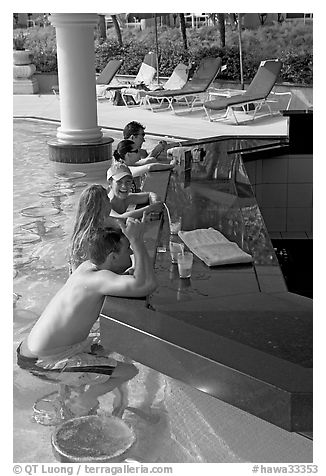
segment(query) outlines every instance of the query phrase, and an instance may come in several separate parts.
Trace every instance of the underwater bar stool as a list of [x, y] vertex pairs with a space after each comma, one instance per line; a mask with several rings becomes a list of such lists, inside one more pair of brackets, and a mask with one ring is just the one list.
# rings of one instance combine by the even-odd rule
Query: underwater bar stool
[[131, 426], [120, 418], [113, 416], [93, 415], [91, 416], [77, 417], [63, 423], [55, 428], [51, 440], [53, 452], [57, 460], [63, 463], [104, 463], [139, 462], [138, 460], [130, 459], [131, 453], [135, 447], [136, 440], [136, 434]]
[[[52, 450], [56, 459], [63, 463], [89, 463], [140, 462], [130, 456], [130, 449], [136, 447], [136, 434], [131, 425], [122, 420], [122, 414], [127, 404], [124, 394], [124, 383], [111, 392], [117, 391], [120, 395], [121, 405], [115, 415], [96, 414], [98, 406], [94, 407], [87, 415], [79, 416], [74, 415], [65, 405], [65, 399], [70, 397], [75, 388], [84, 389], [87, 385], [75, 387], [57, 382], [59, 389], [51, 392], [37, 399], [33, 405], [33, 413], [32, 420], [40, 424], [48, 426], [55, 426], [51, 439]], [[37, 370], [29, 358], [29, 364], [25, 357], [20, 360], [21, 368], [29, 370], [32, 375], [50, 383], [55, 383], [55, 379]]]

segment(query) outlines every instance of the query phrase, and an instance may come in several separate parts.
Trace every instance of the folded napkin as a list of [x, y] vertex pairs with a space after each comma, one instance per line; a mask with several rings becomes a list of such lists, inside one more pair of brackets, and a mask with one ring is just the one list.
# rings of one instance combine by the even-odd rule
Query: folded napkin
[[235, 243], [230, 241], [220, 232], [212, 228], [207, 229], [198, 229], [190, 231], [179, 231], [179, 237], [182, 239], [186, 246], [208, 266], [215, 266], [229, 264], [252, 262], [252, 256], [244, 251]]

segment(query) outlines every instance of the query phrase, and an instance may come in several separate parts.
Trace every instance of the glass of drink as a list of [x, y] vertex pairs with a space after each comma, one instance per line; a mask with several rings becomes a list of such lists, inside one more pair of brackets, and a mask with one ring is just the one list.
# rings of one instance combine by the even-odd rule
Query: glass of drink
[[177, 217], [171, 217], [170, 220], [170, 233], [174, 235], [179, 233], [178, 232], [181, 230], [181, 217], [179, 216]]
[[170, 241], [169, 245], [171, 258], [172, 263], [177, 263], [178, 261], [178, 254], [181, 253], [182, 253], [183, 248], [183, 244]]
[[145, 173], [144, 174], [140, 176], [140, 188], [142, 192], [144, 187], [144, 186], [148, 175], [149, 174]]
[[185, 252], [183, 253], [178, 253], [178, 257], [177, 257], [179, 276], [181, 278], [190, 278], [191, 276], [193, 260], [193, 254], [190, 252]]

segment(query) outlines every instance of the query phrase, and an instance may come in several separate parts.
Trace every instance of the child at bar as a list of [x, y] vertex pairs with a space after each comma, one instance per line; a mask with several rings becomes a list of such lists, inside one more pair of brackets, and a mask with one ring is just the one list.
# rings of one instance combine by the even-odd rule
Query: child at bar
[[[129, 167], [122, 163], [116, 162], [107, 170], [107, 179], [109, 183], [109, 191], [108, 196], [110, 200], [111, 208], [111, 216], [116, 218], [125, 219], [129, 217], [140, 218], [144, 213], [147, 215], [153, 212], [156, 213], [160, 213], [163, 208], [163, 204], [154, 192], [148, 192], [132, 193], [132, 173]], [[134, 208], [138, 206], [140, 208]]]
[[161, 140], [148, 154], [147, 150], [142, 147], [145, 141], [146, 141], [145, 136], [145, 127], [140, 123], [136, 121], [131, 121], [124, 127], [123, 131], [123, 135], [124, 139], [128, 139], [134, 142], [136, 147], [139, 151], [139, 159], [143, 159], [149, 157], [153, 158], [157, 160], [160, 154], [165, 152], [167, 148], [167, 141]]
[[118, 144], [116, 149], [113, 154], [114, 162], [121, 162], [128, 166], [132, 172], [132, 176], [137, 179], [139, 177], [149, 172], [170, 170], [174, 167], [174, 163], [166, 163], [158, 162], [155, 157], [150, 156], [143, 158], [140, 155], [140, 148], [137, 148], [136, 143], [131, 140], [121, 140]]
[[74, 270], [84, 261], [88, 258], [87, 252], [89, 239], [94, 231], [105, 226], [109, 226], [115, 228], [119, 228], [117, 221], [110, 217], [111, 207], [110, 201], [108, 197], [106, 189], [101, 185], [97, 184], [93, 184], [83, 190], [80, 196], [71, 240], [69, 261], [70, 271]]
[[[20, 344], [17, 349], [17, 362], [20, 367], [44, 379], [61, 384], [61, 388], [67, 385], [75, 388], [77, 395], [72, 398], [63, 392], [60, 396], [63, 411], [67, 417], [89, 414], [98, 404], [98, 397], [114, 389], [135, 376], [138, 371], [134, 365], [116, 361], [98, 351], [98, 347], [93, 345], [93, 339], [89, 334], [92, 327], [98, 318], [106, 296], [141, 297], [148, 295], [157, 287], [153, 267], [144, 244], [143, 236], [144, 230], [144, 216], [142, 222], [130, 217], [125, 224], [120, 224], [121, 230], [105, 227], [92, 229], [88, 234], [87, 242], [82, 245], [88, 257], [72, 273], [65, 284], [51, 300], [33, 327], [29, 334]], [[131, 265], [131, 247], [135, 258], [134, 271], [132, 275], [123, 274]]]

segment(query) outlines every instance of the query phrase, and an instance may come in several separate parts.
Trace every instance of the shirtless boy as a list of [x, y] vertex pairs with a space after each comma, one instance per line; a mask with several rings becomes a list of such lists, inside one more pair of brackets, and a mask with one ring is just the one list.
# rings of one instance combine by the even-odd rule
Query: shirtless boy
[[[34, 374], [49, 380], [75, 387], [89, 385], [88, 389], [66, 404], [74, 414], [86, 414], [98, 404], [97, 397], [112, 390], [135, 376], [138, 371], [134, 365], [116, 361], [111, 358], [94, 353], [89, 333], [93, 325], [98, 318], [106, 296], [141, 297], [150, 294], [156, 287], [154, 271], [143, 241], [144, 223], [132, 218], [121, 224], [122, 231], [110, 228], [96, 229], [89, 241], [88, 260], [82, 263], [70, 276], [66, 283], [53, 298], [43, 312], [29, 334], [17, 349], [17, 361], [18, 365]], [[131, 245], [135, 259], [133, 275], [121, 274], [131, 266]]]

